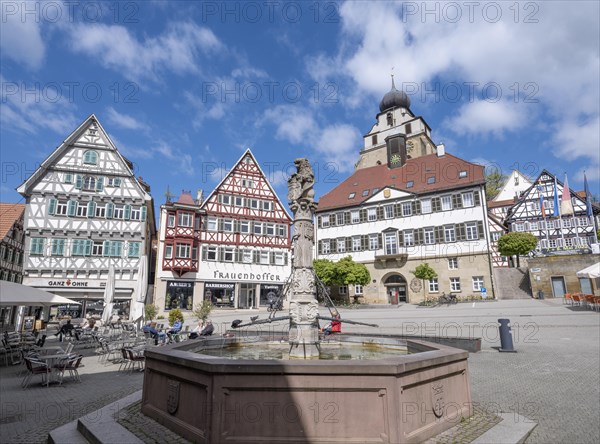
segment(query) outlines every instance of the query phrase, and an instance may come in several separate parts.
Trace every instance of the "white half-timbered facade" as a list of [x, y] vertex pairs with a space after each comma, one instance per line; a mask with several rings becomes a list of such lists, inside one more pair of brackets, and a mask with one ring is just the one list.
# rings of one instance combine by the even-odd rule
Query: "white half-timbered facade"
[[242, 308], [255, 308], [268, 303], [268, 293], [280, 291], [291, 273], [291, 218], [261, 169], [252, 152], [248, 149], [212, 193], [204, 201], [202, 207], [204, 213], [201, 234], [201, 251], [199, 273], [204, 283], [203, 298], [212, 300], [214, 304]]
[[26, 198], [25, 227], [27, 239], [25, 251], [24, 284], [43, 289], [82, 302], [81, 306], [59, 308], [58, 315], [67, 314], [76, 317], [88, 313], [100, 313], [103, 307], [103, 294], [110, 266], [115, 268], [115, 310], [123, 317], [129, 316], [130, 302], [134, 300], [141, 260], [149, 260], [152, 240], [156, 233], [152, 198], [149, 186], [134, 176], [132, 163], [121, 155], [95, 115], [91, 115], [62, 143], [17, 190]]
[[[25, 205], [13, 203], [0, 203], [0, 280], [22, 283], [23, 273], [24, 233], [23, 229]], [[17, 306], [0, 306], [0, 329], [4, 330], [15, 323], [17, 311]]]
[[496, 267], [509, 267], [509, 258], [501, 255], [498, 251], [497, 241], [504, 234], [508, 232], [508, 229], [504, 223], [509, 210], [518, 200], [523, 193], [532, 186], [532, 182], [517, 170], [513, 170], [506, 180], [494, 199], [487, 202], [489, 218], [488, 216], [490, 234], [493, 266]]
[[[510, 232], [530, 232], [538, 238], [538, 244], [534, 254], [544, 256], [548, 255], [582, 253], [592, 253], [591, 244], [596, 242], [593, 218], [588, 216], [585, 198], [570, 190], [571, 201], [573, 209], [573, 215], [566, 215], [554, 216], [555, 198], [556, 194], [559, 207], [563, 194], [563, 183], [547, 170], [543, 170], [533, 184], [522, 194], [520, 198], [509, 210], [505, 222]], [[600, 212], [597, 207], [593, 207], [593, 216]], [[543, 195], [543, 212], [541, 207], [542, 203], [540, 196]]]

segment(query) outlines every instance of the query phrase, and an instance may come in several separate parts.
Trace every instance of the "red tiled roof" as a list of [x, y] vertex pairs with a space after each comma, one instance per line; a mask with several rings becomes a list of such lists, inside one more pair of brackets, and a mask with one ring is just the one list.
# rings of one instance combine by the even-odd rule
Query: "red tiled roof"
[[23, 213], [25, 208], [25, 204], [5, 203], [0, 203], [0, 240], [4, 239], [4, 238], [15, 222]]
[[[411, 193], [422, 194], [485, 183], [483, 166], [474, 164], [447, 153], [439, 158], [437, 153], [410, 159], [401, 167], [390, 169], [386, 164], [357, 170], [352, 175], [321, 198], [318, 205], [317, 212], [329, 210], [336, 208], [359, 205], [374, 195], [372, 190], [376, 188], [380, 190], [386, 187], [391, 187]], [[467, 171], [467, 177], [459, 178], [459, 171]], [[429, 178], [435, 176], [435, 182], [431, 184], [427, 182]], [[413, 187], [406, 187], [409, 181], [413, 182]], [[356, 193], [353, 198], [349, 199], [350, 193]], [[363, 196], [365, 190], [369, 191], [367, 195]]]
[[182, 192], [178, 199], [176, 203], [186, 205], [192, 205], [192, 206], [196, 205], [196, 203], [193, 198], [191, 194], [187, 192]]

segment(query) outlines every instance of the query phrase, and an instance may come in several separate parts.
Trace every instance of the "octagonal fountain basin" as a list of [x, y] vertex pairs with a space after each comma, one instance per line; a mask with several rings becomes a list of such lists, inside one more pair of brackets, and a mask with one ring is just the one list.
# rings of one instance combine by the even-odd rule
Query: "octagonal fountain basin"
[[429, 342], [392, 337], [372, 337], [340, 335], [333, 340], [320, 343], [321, 353], [330, 359], [311, 360], [279, 359], [289, 353], [289, 344], [260, 336], [239, 338], [207, 338], [147, 350], [142, 405], [142, 412], [190, 441], [202, 443], [405, 443], [421, 442], [451, 427], [472, 414], [472, 410], [467, 361], [468, 352]]

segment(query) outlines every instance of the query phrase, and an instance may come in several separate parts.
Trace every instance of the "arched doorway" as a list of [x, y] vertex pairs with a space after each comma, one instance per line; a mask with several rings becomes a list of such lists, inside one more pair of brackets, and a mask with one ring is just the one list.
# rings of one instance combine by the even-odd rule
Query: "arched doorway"
[[400, 302], [407, 302], [407, 283], [405, 279], [402, 275], [398, 274], [393, 274], [384, 279], [384, 285], [388, 299], [389, 304], [396, 305]]

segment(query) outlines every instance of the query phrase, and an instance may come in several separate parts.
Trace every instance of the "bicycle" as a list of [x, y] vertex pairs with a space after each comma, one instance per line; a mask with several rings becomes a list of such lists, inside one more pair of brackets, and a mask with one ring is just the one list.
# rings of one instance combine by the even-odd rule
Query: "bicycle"
[[455, 294], [450, 293], [450, 295], [446, 295], [444, 291], [440, 297], [439, 297], [438, 301], [438, 305], [444, 304], [445, 303], [448, 305], [452, 304], [456, 304], [458, 302]]

